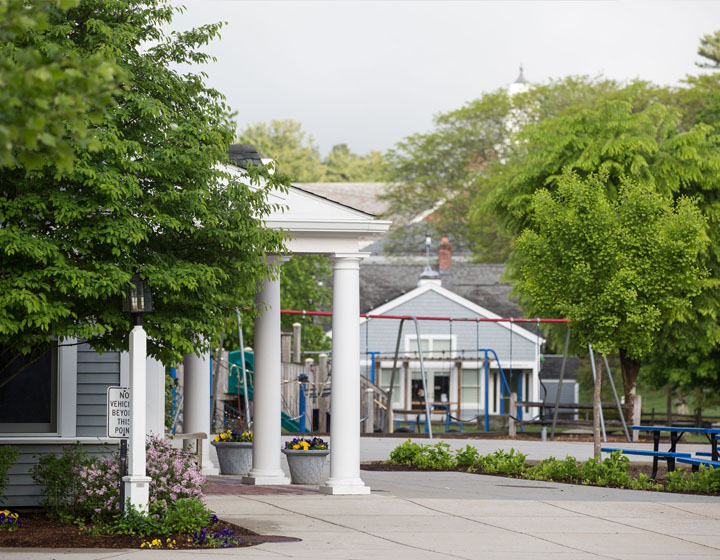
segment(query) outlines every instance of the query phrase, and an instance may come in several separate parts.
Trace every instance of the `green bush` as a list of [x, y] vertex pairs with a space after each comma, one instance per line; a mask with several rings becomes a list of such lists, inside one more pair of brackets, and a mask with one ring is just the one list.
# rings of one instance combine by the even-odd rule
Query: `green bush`
[[619, 451], [613, 451], [611, 455], [604, 460], [600, 461], [594, 458], [588, 459], [580, 468], [580, 477], [582, 484], [590, 485], [611, 486], [621, 488], [629, 487], [631, 478], [627, 471], [630, 460]]
[[501, 450], [497, 450], [493, 453], [488, 455], [480, 456], [477, 466], [478, 471], [487, 474], [499, 474], [518, 475], [524, 472], [526, 455], [511, 448], [509, 452]]
[[103, 533], [118, 534], [134, 535], [142, 537], [153, 535], [191, 534], [213, 524], [212, 518], [213, 514], [199, 498], [182, 498], [170, 504], [167, 510], [160, 504], [152, 505], [148, 513], [141, 513], [131, 506], [127, 512], [116, 514], [112, 522], [103, 527]]
[[60, 455], [43, 455], [32, 469], [33, 480], [38, 484], [44, 487], [45, 496], [41, 502], [50, 516], [66, 522], [70, 522], [84, 515], [85, 508], [81, 503], [84, 497], [84, 493], [79, 474], [82, 468], [91, 465], [92, 460], [79, 443], [71, 446], [65, 446]]
[[436, 470], [447, 470], [455, 468], [458, 465], [450, 452], [450, 445], [444, 442], [439, 442], [431, 446], [427, 445], [422, 447], [422, 451], [415, 459], [415, 465], [421, 468]]
[[477, 465], [481, 457], [477, 449], [468, 444], [465, 448], [456, 450], [456, 454], [455, 458], [458, 467], [464, 467], [470, 470]]
[[417, 457], [422, 453], [423, 447], [424, 446], [414, 443], [409, 438], [407, 441], [397, 446], [390, 454], [389, 462], [393, 463], [410, 465], [414, 465]]
[[580, 479], [580, 467], [575, 457], [567, 456], [564, 460], [560, 460], [553, 457], [539, 461], [537, 464], [527, 470], [524, 475], [524, 478], [535, 480], [572, 482], [577, 483]]
[[716, 493], [720, 493], [720, 469], [708, 468], [701, 466], [699, 472], [690, 472], [682, 470], [676, 470], [667, 474], [667, 490], [672, 491], [689, 492]]
[[19, 451], [17, 447], [6, 445], [2, 445], [0, 448], [0, 503], [2, 503], [4, 499], [4, 491], [9, 481], [9, 477], [8, 473], [10, 468], [16, 461], [19, 455]]

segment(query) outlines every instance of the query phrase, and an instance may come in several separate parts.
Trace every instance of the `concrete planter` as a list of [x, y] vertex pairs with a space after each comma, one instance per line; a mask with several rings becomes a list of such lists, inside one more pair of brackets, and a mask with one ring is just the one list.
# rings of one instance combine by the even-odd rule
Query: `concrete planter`
[[320, 485], [322, 481], [323, 468], [327, 457], [330, 451], [328, 449], [322, 450], [304, 450], [282, 449], [282, 451], [286, 456], [291, 475], [292, 484]]
[[245, 475], [251, 470], [252, 464], [252, 442], [221, 442], [211, 441], [212, 445], [216, 448], [221, 475]]

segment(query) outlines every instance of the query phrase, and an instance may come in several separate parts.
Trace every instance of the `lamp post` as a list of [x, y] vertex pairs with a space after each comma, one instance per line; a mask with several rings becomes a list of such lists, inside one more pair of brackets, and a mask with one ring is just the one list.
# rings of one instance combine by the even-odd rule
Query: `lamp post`
[[129, 338], [130, 392], [130, 431], [128, 475], [123, 477], [124, 493], [126, 502], [122, 507], [127, 508], [128, 503], [141, 512], [146, 512], [148, 508], [150, 477], [146, 477], [146, 450], [145, 446], [146, 428], [146, 372], [147, 336], [142, 326], [143, 313], [153, 312], [152, 295], [148, 286], [138, 275], [134, 274], [127, 289], [123, 303], [123, 311], [131, 314], [134, 325]]

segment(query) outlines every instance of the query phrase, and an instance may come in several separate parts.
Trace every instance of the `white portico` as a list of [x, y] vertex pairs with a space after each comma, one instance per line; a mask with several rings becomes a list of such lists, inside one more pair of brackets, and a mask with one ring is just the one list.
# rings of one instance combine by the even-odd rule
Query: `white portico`
[[[371, 492], [360, 477], [359, 451], [360, 447], [359, 288], [359, 264], [367, 255], [360, 250], [373, 238], [386, 232], [391, 222], [377, 220], [371, 215], [292, 186], [287, 193], [274, 191], [268, 201], [281, 207], [264, 219], [269, 228], [285, 230], [292, 238], [286, 243], [288, 255], [268, 257], [284, 260], [295, 254], [324, 254], [333, 260], [333, 343], [332, 352], [331, 427], [330, 479], [320, 490], [330, 494], [365, 494]], [[242, 479], [244, 483], [263, 485], [289, 483], [281, 468], [281, 425], [280, 278], [267, 278], [258, 286], [256, 297], [259, 313], [255, 320], [254, 424], [253, 459], [252, 470]], [[203, 378], [185, 397], [185, 417], [195, 419], [192, 424], [184, 427], [184, 431], [210, 431], [210, 413], [202, 410], [209, 401], [209, 384]], [[198, 366], [186, 372], [186, 385], [188, 375], [204, 376], [199, 370], [209, 371], [198, 359]], [[189, 356], [184, 364], [194, 366]]]

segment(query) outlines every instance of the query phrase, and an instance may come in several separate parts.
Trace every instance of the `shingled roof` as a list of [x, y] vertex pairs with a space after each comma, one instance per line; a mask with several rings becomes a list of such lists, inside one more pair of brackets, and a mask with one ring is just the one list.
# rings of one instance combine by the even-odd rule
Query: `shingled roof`
[[229, 146], [228, 151], [230, 162], [240, 168], [247, 169], [249, 164], [255, 166], [259, 166], [263, 165], [261, 155], [253, 145], [247, 144], [234, 144]]
[[[517, 304], [515, 298], [510, 298], [511, 286], [500, 279], [506, 268], [502, 264], [482, 264], [463, 262], [455, 259], [449, 271], [441, 275], [442, 286], [447, 289], [503, 317], [523, 317], [523, 312]], [[416, 288], [426, 262], [424, 258], [405, 258], [401, 260], [385, 257], [370, 257], [360, 265], [360, 302], [361, 312], [368, 312]]]

